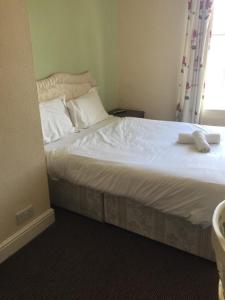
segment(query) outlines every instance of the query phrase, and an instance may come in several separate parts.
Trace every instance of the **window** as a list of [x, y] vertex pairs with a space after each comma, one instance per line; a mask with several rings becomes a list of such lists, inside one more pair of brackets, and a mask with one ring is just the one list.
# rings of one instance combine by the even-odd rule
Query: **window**
[[225, 110], [225, 0], [214, 0], [214, 11], [212, 33], [212, 37], [210, 47], [210, 49], [208, 53], [208, 57], [206, 69], [206, 76], [205, 83], [206, 81], [205, 96], [204, 109], [213, 110]]

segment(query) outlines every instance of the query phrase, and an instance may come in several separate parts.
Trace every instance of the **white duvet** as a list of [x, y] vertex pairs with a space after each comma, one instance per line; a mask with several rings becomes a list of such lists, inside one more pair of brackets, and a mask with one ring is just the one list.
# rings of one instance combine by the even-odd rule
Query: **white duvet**
[[110, 119], [89, 130], [74, 134], [70, 137], [45, 147], [49, 174], [55, 178], [65, 179], [70, 182], [82, 185], [104, 192], [136, 199], [146, 206], [150, 206], [163, 212], [183, 217], [193, 223], [207, 226], [211, 224], [212, 215], [215, 208], [219, 202], [225, 199], [225, 128], [201, 126], [204, 132], [219, 132], [221, 136], [221, 145], [211, 145], [211, 152], [206, 154], [197, 152], [194, 145], [180, 145], [176, 143], [179, 133], [192, 132], [199, 126], [191, 124], [131, 118], [110, 118]]

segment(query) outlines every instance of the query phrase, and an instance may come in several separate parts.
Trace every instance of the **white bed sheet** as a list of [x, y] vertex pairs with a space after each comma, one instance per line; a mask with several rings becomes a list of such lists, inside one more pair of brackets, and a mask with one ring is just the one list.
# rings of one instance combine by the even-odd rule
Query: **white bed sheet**
[[[148, 206], [153, 207], [163, 212], [183, 217], [194, 224], [200, 224], [204, 226], [210, 226], [213, 212], [218, 203], [225, 199], [225, 128], [218, 127], [200, 126], [191, 124], [131, 118], [118, 118], [113, 117], [79, 133], [75, 133], [57, 142], [45, 146], [49, 175], [55, 178], [65, 179], [70, 182], [86, 186], [103, 192], [107, 192], [115, 195], [133, 198]], [[180, 145], [176, 143], [179, 133], [192, 132], [200, 127], [207, 132], [219, 132], [221, 136], [221, 145], [211, 145], [211, 152], [206, 154], [197, 152], [194, 145]]]

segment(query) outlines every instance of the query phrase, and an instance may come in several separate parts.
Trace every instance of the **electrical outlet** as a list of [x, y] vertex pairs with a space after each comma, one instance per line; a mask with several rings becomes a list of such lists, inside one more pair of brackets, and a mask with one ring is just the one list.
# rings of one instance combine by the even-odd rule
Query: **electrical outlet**
[[34, 206], [30, 205], [24, 209], [17, 212], [16, 215], [17, 224], [19, 225], [23, 223], [33, 217], [34, 214], [33, 207]]

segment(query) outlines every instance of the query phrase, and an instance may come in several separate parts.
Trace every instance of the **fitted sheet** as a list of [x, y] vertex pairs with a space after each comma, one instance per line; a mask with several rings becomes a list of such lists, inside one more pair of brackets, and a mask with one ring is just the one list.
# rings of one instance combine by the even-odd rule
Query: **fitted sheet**
[[[205, 226], [211, 225], [212, 214], [218, 203], [225, 199], [225, 128], [204, 126], [182, 123], [132, 118], [118, 118], [112, 117], [91, 128], [69, 136], [55, 143], [45, 146], [48, 170], [51, 177], [65, 179], [72, 183], [83, 185], [100, 191], [135, 199], [143, 205], [152, 207], [162, 212], [182, 217], [194, 224]], [[216, 132], [221, 134], [221, 145], [211, 145], [211, 152], [206, 154], [197, 152], [194, 145], [180, 145], [176, 143], [179, 133], [190, 133], [200, 128], [205, 132]]]

